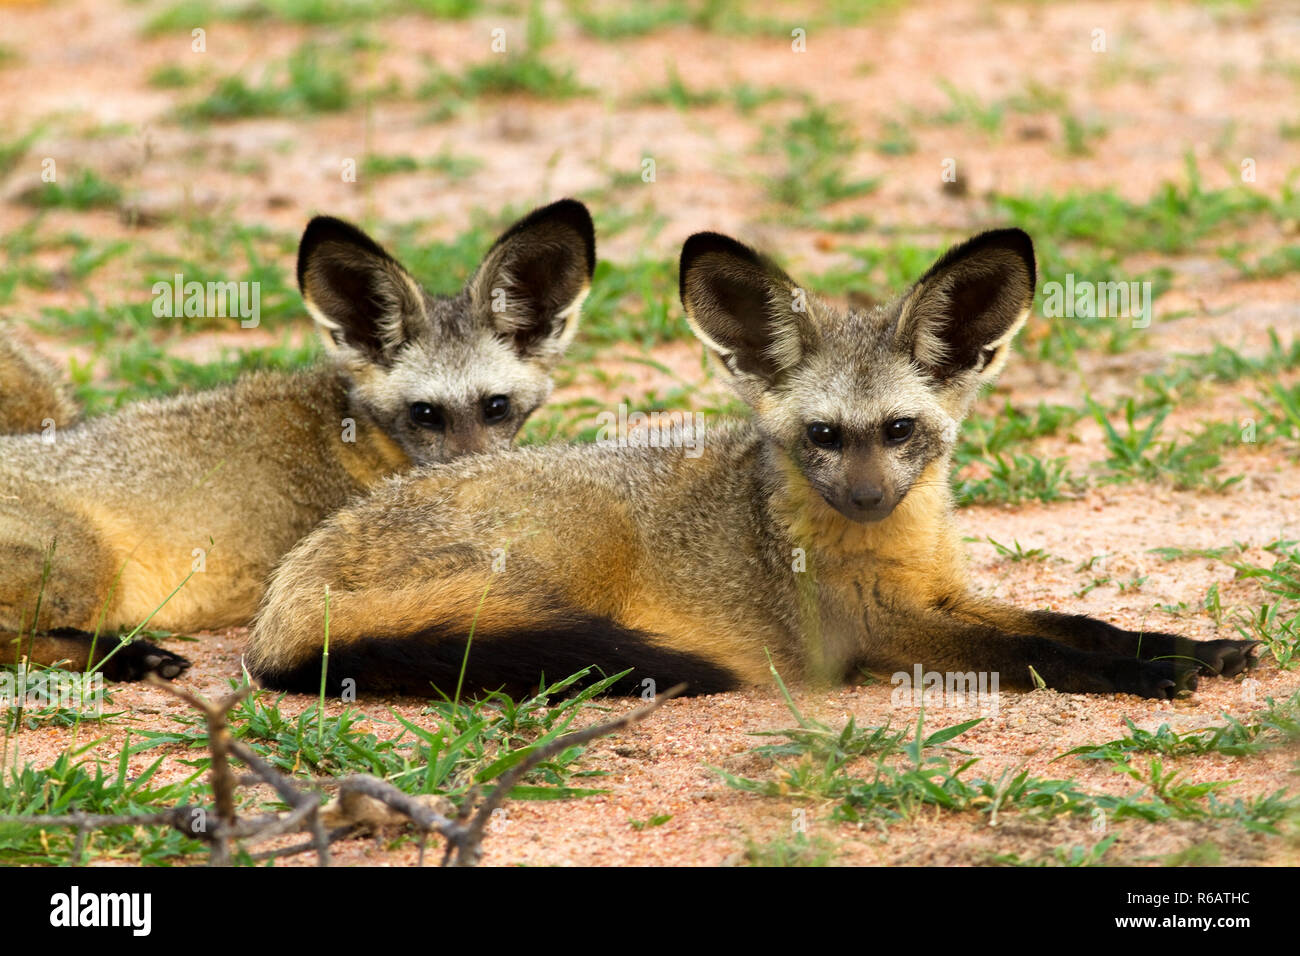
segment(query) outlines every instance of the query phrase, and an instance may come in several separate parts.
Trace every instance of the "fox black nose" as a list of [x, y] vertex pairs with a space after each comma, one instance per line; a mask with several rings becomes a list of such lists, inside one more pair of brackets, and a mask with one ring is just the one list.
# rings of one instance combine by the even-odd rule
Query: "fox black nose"
[[872, 486], [858, 486], [853, 489], [850, 496], [851, 504], [860, 509], [869, 509], [877, 507], [884, 499], [884, 489]]

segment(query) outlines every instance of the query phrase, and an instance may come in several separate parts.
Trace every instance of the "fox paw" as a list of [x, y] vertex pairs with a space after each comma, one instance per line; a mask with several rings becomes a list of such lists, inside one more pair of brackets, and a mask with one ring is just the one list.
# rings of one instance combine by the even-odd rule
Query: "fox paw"
[[1203, 641], [1194, 640], [1171, 634], [1155, 633], [1135, 634], [1138, 639], [1142, 658], [1146, 660], [1172, 662], [1195, 667], [1199, 673], [1209, 676], [1232, 677], [1244, 671], [1256, 663], [1255, 650], [1260, 645], [1257, 641], [1227, 639]]
[[1253, 666], [1257, 661], [1255, 652], [1260, 642], [1223, 639], [1196, 643], [1194, 655], [1200, 666], [1201, 673], [1223, 677], [1232, 677]]
[[141, 680], [151, 673], [168, 680], [176, 679], [191, 666], [188, 660], [149, 641], [137, 639], [124, 646], [106, 660], [102, 670], [106, 678], [113, 681], [128, 682]]
[[1174, 699], [1181, 691], [1196, 691], [1198, 669], [1183, 661], [1147, 661], [1124, 659], [1115, 667], [1112, 677], [1115, 692], [1132, 694], [1153, 699]]

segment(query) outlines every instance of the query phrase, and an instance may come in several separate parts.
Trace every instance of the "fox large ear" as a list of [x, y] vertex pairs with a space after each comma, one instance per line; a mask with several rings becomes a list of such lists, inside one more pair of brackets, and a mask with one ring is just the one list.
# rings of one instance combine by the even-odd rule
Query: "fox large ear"
[[594, 227], [588, 209], [577, 200], [566, 199], [538, 209], [510, 227], [493, 245], [468, 285], [473, 313], [489, 324], [525, 358], [549, 363], [557, 360], [577, 332], [582, 302], [589, 291], [596, 261]]
[[692, 331], [734, 377], [744, 396], [750, 383], [762, 388], [770, 387], [801, 360], [809, 344], [806, 302], [793, 280], [776, 265], [747, 246], [717, 233], [698, 233], [686, 240], [681, 253], [679, 281], [681, 299]]
[[411, 337], [417, 322], [426, 321], [423, 294], [415, 280], [388, 253], [358, 228], [335, 218], [322, 216], [311, 219], [298, 246], [297, 279], [308, 311], [336, 346], [352, 346], [377, 362], [386, 362], [400, 345]]
[[898, 324], [899, 342], [921, 366], [943, 381], [972, 370], [983, 380], [995, 377], [1005, 362], [1013, 337], [1028, 317], [1034, 294], [1036, 270], [1032, 240], [1020, 229], [989, 230], [947, 251], [905, 297]]

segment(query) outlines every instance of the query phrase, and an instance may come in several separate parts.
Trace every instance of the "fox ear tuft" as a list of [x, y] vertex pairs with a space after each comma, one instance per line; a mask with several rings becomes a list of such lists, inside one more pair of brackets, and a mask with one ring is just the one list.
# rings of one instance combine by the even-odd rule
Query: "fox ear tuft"
[[510, 227], [493, 245], [468, 285], [473, 312], [487, 323], [523, 357], [550, 365], [561, 356], [578, 329], [581, 305], [589, 290], [596, 262], [594, 225], [586, 207], [574, 199], [564, 199], [536, 210]]
[[921, 366], [943, 381], [972, 370], [982, 379], [995, 378], [1005, 361], [1015, 334], [1027, 319], [1032, 303], [1036, 279], [1036, 265], [1031, 238], [1019, 228], [988, 231], [950, 249], [933, 265], [905, 298], [898, 323], [899, 342]]
[[678, 287], [689, 324], [696, 335], [742, 387], [742, 398], [752, 382], [761, 389], [770, 387], [802, 359], [808, 346], [809, 329], [806, 299], [794, 281], [775, 264], [738, 241], [714, 232], [691, 235], [682, 248]]
[[417, 322], [426, 321], [421, 288], [399, 263], [362, 231], [341, 220], [320, 215], [309, 222], [300, 241], [297, 269], [298, 282], [308, 311], [335, 345], [355, 348], [374, 361], [386, 363], [396, 349], [412, 337]]

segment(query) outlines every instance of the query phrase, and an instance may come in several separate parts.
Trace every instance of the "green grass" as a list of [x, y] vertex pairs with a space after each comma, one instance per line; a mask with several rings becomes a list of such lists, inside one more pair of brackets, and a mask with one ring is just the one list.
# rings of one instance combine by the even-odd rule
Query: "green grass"
[[[493, 781], [533, 751], [572, 730], [575, 719], [594, 708], [593, 700], [622, 674], [595, 681], [579, 692], [572, 686], [589, 675], [588, 670], [547, 685], [535, 695], [518, 701], [503, 693], [489, 693], [472, 702], [433, 701], [418, 723], [391, 711], [389, 720], [369, 717], [350, 707], [321, 719], [317, 705], [294, 717], [281, 711], [281, 698], [259, 691], [235, 707], [230, 716], [230, 731], [281, 771], [300, 780], [357, 773], [372, 774], [411, 794], [439, 794], [458, 804], [474, 790], [491, 791]], [[29, 824], [0, 824], [0, 860], [7, 864], [67, 865], [71, 856], [75, 831], [65, 827], [39, 827], [39, 816], [77, 812], [116, 815], [155, 813], [178, 805], [207, 806], [211, 795], [200, 778], [209, 770], [206, 723], [195, 713], [174, 716], [175, 730], [139, 732], [144, 742], [128, 739], [113, 762], [84, 755], [104, 741], [97, 740], [61, 754], [49, 767], [0, 768], [0, 814], [31, 817]], [[90, 834], [84, 858], [155, 865], [172, 863], [203, 848], [166, 825], [111, 827]], [[585, 747], [576, 746], [539, 765], [510, 792], [511, 799], [551, 800], [580, 798], [606, 791], [581, 784], [604, 775], [577, 766]], [[276, 800], [241, 790], [241, 810], [264, 811], [280, 807]], [[182, 781], [155, 785], [154, 778], [168, 762], [189, 767]], [[167, 749], [142, 772], [128, 774], [128, 760], [158, 747]], [[657, 816], [643, 825], [656, 826], [667, 821]]]
[[[1196, 163], [1188, 158], [1185, 183], [1164, 183], [1147, 201], [1128, 200], [1113, 190], [993, 197], [994, 207], [1037, 239], [1049, 237], [1056, 242], [1081, 241], [1122, 254], [1158, 252], [1170, 255], [1191, 251], [1202, 240], [1225, 228], [1244, 225], [1261, 217], [1300, 213], [1300, 195], [1288, 184], [1275, 199], [1257, 189], [1242, 185], [1213, 189], [1204, 188]], [[1045, 277], [1054, 274], [1044, 269]]]
[[639, 832], [659, 827], [668, 822], [673, 818], [674, 814], [656, 814], [645, 820], [628, 819], [628, 824], [634, 830]]
[[839, 850], [832, 841], [822, 836], [810, 837], [800, 831], [788, 837], [777, 838], [764, 843], [748, 840], [744, 852], [744, 861], [746, 865], [758, 867], [821, 867], [833, 865]]
[[[980, 722], [980, 718], [926, 733], [923, 714], [910, 734], [887, 728], [858, 728], [852, 717], [839, 729], [803, 716], [778, 676], [776, 681], [798, 726], [766, 733], [786, 738], [787, 743], [758, 747], [755, 752], [774, 761], [774, 774], [761, 780], [714, 769], [733, 788], [762, 796], [832, 806], [830, 820], [839, 823], [887, 825], [939, 812], [974, 815], [994, 827], [1005, 813], [1046, 822], [1060, 816], [1104, 815], [1109, 821], [1140, 820], [1159, 823], [1175, 820], [1228, 821], [1253, 832], [1277, 835], [1278, 824], [1300, 811], [1300, 799], [1281, 789], [1270, 794], [1230, 798], [1224, 793], [1234, 781], [1186, 782], [1178, 770], [1166, 769], [1158, 747], [1172, 742], [1169, 733], [1093, 748], [1112, 761], [1115, 770], [1137, 782], [1138, 788], [1122, 795], [1088, 793], [1073, 780], [1037, 777], [1022, 769], [1005, 769], [995, 778], [980, 778], [972, 772], [978, 762], [951, 743]], [[1280, 734], [1294, 741], [1296, 730], [1294, 704], [1287, 704], [1282, 716], [1262, 717], [1252, 742]], [[1158, 754], [1137, 767], [1128, 758], [1152, 745]], [[1241, 735], [1243, 731], [1229, 728], [1224, 735]]]
[[[256, 369], [296, 369], [312, 362], [319, 353], [314, 338], [295, 340], [287, 326], [295, 322], [300, 330], [308, 329], [300, 297], [287, 272], [284, 237], [222, 221], [197, 220], [186, 225], [185, 255], [158, 254], [122, 240], [92, 241], [74, 234], [35, 240], [28, 236], [22, 240], [19, 256], [28, 256], [38, 248], [70, 250], [60, 274], [85, 277], [119, 257], [130, 259], [130, 268], [142, 274], [146, 289], [160, 281], [170, 284], [177, 272], [194, 281], [219, 280], [258, 283], [261, 328], [283, 332], [278, 344], [243, 349], [224, 348], [215, 359], [199, 363], [169, 354], [180, 334], [211, 329], [237, 329], [236, 319], [211, 316], [155, 317], [152, 301], [103, 305], [91, 298], [82, 306], [44, 307], [32, 322], [38, 330], [93, 347], [91, 361], [72, 364], [70, 375], [89, 414], [97, 414], [134, 399], [171, 394], [179, 390], [209, 388]], [[40, 289], [53, 281], [45, 273], [11, 268], [10, 281]], [[6, 292], [6, 273], [0, 273], [0, 296]], [[95, 373], [107, 371], [106, 382]]]
[[202, 70], [188, 70], [176, 63], [168, 63], [161, 66], [152, 71], [148, 78], [149, 85], [158, 89], [184, 89], [195, 85], [202, 78]]
[[917, 148], [916, 140], [907, 124], [890, 119], [885, 125], [881, 137], [875, 142], [875, 150], [882, 155], [889, 156], [898, 156], [909, 155], [915, 152]]
[[878, 245], [846, 246], [840, 250], [851, 260], [845, 265], [831, 268], [808, 278], [808, 283], [824, 295], [845, 295], [855, 293], [875, 302], [886, 302], [914, 283], [944, 251], [939, 245], [920, 244], [898, 238]]
[[[1213, 189], [1203, 186], [1197, 165], [1189, 159], [1183, 181], [1164, 183], [1148, 200], [1128, 200], [1113, 190], [992, 196], [990, 224], [1018, 225], [1034, 236], [1041, 276], [1034, 313], [1045, 315], [1046, 284], [1072, 274], [1079, 282], [1151, 282], [1151, 299], [1156, 303], [1172, 283], [1174, 272], [1168, 264], [1129, 266], [1130, 257], [1185, 254], [1203, 248], [1206, 242], [1258, 221], [1300, 219], [1300, 195], [1289, 181], [1274, 196], [1244, 185]], [[938, 244], [908, 242], [892, 235], [877, 245], [841, 249], [852, 260], [848, 266], [830, 269], [817, 279], [817, 288], [828, 295], [858, 292], [883, 302], [914, 281], [943, 249]], [[1145, 338], [1146, 332], [1125, 319], [1097, 316], [1046, 317], [1048, 333], [1031, 346], [1020, 346], [1041, 360], [1068, 366], [1077, 350], [1098, 350], [1113, 354], [1123, 353]], [[823, 115], [804, 136], [767, 136], [768, 149], [785, 148], [797, 158], [805, 147], [815, 156], [836, 155], [857, 147], [851, 136], [837, 136], [834, 122]], [[814, 205], [830, 198], [817, 189], [818, 175], [791, 162], [790, 172], [777, 180], [778, 194], [795, 205]], [[1269, 260], [1269, 269], [1284, 269], [1294, 255], [1287, 248]], [[845, 180], [841, 166], [831, 161], [832, 179]]]
[[958, 88], [947, 80], [941, 80], [939, 85], [949, 100], [949, 106], [947, 110], [935, 117], [936, 121], [945, 124], [970, 123], [986, 134], [993, 135], [1000, 133], [1006, 110], [1005, 104], [998, 102], [982, 104], [977, 97]]
[[1129, 735], [1101, 744], [1086, 744], [1068, 751], [1056, 759], [1075, 756], [1081, 759], [1126, 762], [1132, 754], [1151, 754], [1171, 758], [1212, 754], [1234, 757], [1255, 755], [1280, 746], [1293, 745], [1300, 741], [1300, 692], [1280, 704], [1269, 698], [1267, 708], [1254, 715], [1245, 723], [1224, 713], [1225, 724], [1180, 733], [1163, 724], [1154, 732], [1137, 727], [1130, 719], [1124, 718]]
[[1178, 439], [1164, 440], [1159, 439], [1162, 425], [1172, 408], [1165, 406], [1147, 415], [1145, 423], [1139, 422], [1140, 415], [1135, 399], [1129, 398], [1123, 405], [1123, 432], [1114, 425], [1104, 410], [1092, 402], [1093, 416], [1103, 429], [1108, 452], [1106, 481], [1167, 481], [1180, 489], [1201, 488], [1220, 493], [1242, 480], [1240, 475], [1222, 477], [1217, 472], [1222, 459], [1217, 451], [1238, 434], [1235, 423], [1215, 422], [1207, 424], [1199, 433]]
[[1282, 372], [1300, 368], [1300, 335], [1284, 345], [1275, 329], [1269, 329], [1269, 348], [1259, 357], [1246, 355], [1231, 347], [1217, 341], [1207, 353], [1178, 355], [1170, 368], [1157, 375], [1144, 376], [1142, 382], [1146, 394], [1139, 407], [1144, 410], [1165, 405], [1173, 405], [1201, 394], [1207, 386], [1230, 384], [1249, 378], [1273, 377]]
[[568, 11], [582, 31], [590, 36], [606, 40], [615, 40], [645, 35], [668, 27], [690, 25], [694, 19], [690, 5], [682, 0], [668, 0], [653, 4], [613, 5], [594, 4], [586, 0], [567, 0]]
[[507, 209], [490, 215], [479, 211], [472, 214], [470, 226], [449, 239], [428, 239], [423, 234], [426, 223], [385, 224], [380, 231], [382, 245], [420, 282], [434, 295], [453, 295], [459, 292], [501, 230], [523, 210]]
[[1041, 402], [1031, 410], [1017, 408], [1007, 399], [1000, 410], [990, 415], [975, 413], [968, 418], [963, 428], [955, 458], [961, 464], [978, 457], [1007, 451], [1014, 445], [1057, 434], [1063, 429], [1077, 422], [1082, 416], [1082, 410], [1068, 406]]
[[39, 128], [5, 141], [0, 141], [0, 176], [6, 176], [17, 168], [18, 163], [25, 157], [32, 144], [38, 139], [40, 132]]
[[798, 97], [788, 90], [775, 87], [760, 87], [740, 81], [727, 89], [694, 87], [680, 75], [675, 61], [669, 61], [666, 80], [663, 85], [642, 91], [631, 98], [631, 105], [650, 105], [667, 106], [683, 111], [721, 105], [729, 105], [738, 112], [746, 115], [769, 103]]
[[789, 43], [791, 30], [797, 26], [813, 32], [870, 21], [901, 6], [898, 0], [829, 0], [812, 8], [793, 11], [781, 9], [772, 15], [755, 15], [759, 7], [736, 0], [666, 0], [644, 4], [608, 4], [593, 0], [566, 0], [567, 12], [585, 35], [604, 40], [616, 41], [676, 28], [691, 27], [708, 33], [726, 35], [763, 36]]
[[[39, 768], [29, 763], [20, 768], [11, 768], [0, 782], [0, 815], [30, 817], [35, 823], [42, 816], [78, 812], [109, 815], [153, 813], [160, 808], [201, 802], [203, 790], [197, 769], [176, 783], [156, 783], [154, 779], [166, 758], [161, 756], [138, 773], [128, 770], [128, 759], [140, 750], [127, 739], [114, 763], [84, 756], [99, 740], [60, 754], [49, 767]], [[72, 858], [76, 831], [67, 827], [49, 827], [6, 823], [0, 825], [0, 859], [7, 865], [66, 865], [92, 858], [152, 865], [165, 864], [203, 850], [203, 845], [168, 826], [122, 826], [100, 829], [88, 835], [81, 860]]]
[[[590, 674], [590, 669], [544, 686], [536, 695], [517, 701], [502, 692], [488, 693], [472, 703], [434, 700], [418, 724], [391, 710], [391, 720], [378, 720], [349, 707], [322, 720], [315, 705], [293, 718], [280, 711], [281, 697], [259, 692], [232, 711], [231, 731], [284, 773], [306, 778], [364, 773], [378, 776], [409, 793], [442, 795], [457, 802], [476, 787], [486, 786], [533, 750], [572, 730], [573, 721], [621, 674], [598, 680], [580, 691], [571, 691], [574, 684]], [[542, 764], [510, 792], [513, 799], [564, 799], [604, 792], [570, 785], [570, 778], [585, 779], [600, 774], [580, 771], [575, 765], [584, 748], [577, 746]], [[207, 730], [201, 715], [184, 714], [174, 718], [180, 730], [141, 733], [150, 742], [140, 748], [177, 745], [207, 751]]]
[[664, 341], [687, 338], [691, 333], [673, 304], [677, 280], [675, 266], [656, 259], [643, 259], [622, 264], [602, 259], [597, 265], [590, 294], [584, 304], [582, 333], [585, 340], [598, 345], [617, 342], [637, 342], [646, 346]]
[[1286, 609], [1282, 602], [1264, 602], [1252, 610], [1238, 610], [1232, 623], [1239, 636], [1244, 639], [1260, 641], [1282, 669], [1293, 669], [1300, 660], [1300, 611], [1293, 607]]
[[686, 110], [717, 105], [725, 100], [725, 93], [716, 89], [693, 89], [682, 79], [675, 62], [669, 62], [667, 69], [667, 80], [663, 87], [648, 90], [641, 93], [634, 99], [635, 103], [642, 104], [670, 106], [679, 110]]
[[999, 556], [1007, 559], [1014, 563], [1031, 562], [1040, 562], [1048, 560], [1051, 556], [1048, 552], [1041, 548], [1024, 549], [1018, 540], [1014, 540], [1012, 546], [1009, 547], [997, 541], [990, 536], [985, 539], [992, 545]]
[[1049, 854], [1024, 859], [1018, 853], [996, 854], [991, 857], [990, 862], [999, 865], [1019, 867], [1084, 867], [1109, 865], [1105, 858], [1118, 839], [1118, 833], [1103, 837], [1089, 847], [1077, 844], [1067, 847], [1054, 847]]
[[1028, 501], [1051, 502], [1073, 497], [1083, 485], [1083, 480], [1069, 474], [1066, 458], [1045, 459], [1031, 455], [1014, 454], [1009, 457], [997, 452], [984, 461], [990, 472], [988, 477], [978, 479], [954, 477], [954, 489], [958, 505], [993, 503], [1013, 504]]
[[826, 108], [813, 105], [800, 115], [790, 120], [779, 130], [769, 129], [764, 138], [763, 152], [775, 151], [784, 158], [781, 170], [767, 181], [768, 196], [778, 204], [809, 214], [820, 211], [826, 206], [842, 200], [864, 196], [875, 190], [879, 184], [875, 179], [852, 179], [846, 169], [848, 159], [853, 156], [859, 145], [848, 123], [833, 117]]
[[578, 81], [572, 68], [555, 68], [543, 59], [543, 52], [553, 38], [553, 25], [538, 1], [532, 0], [526, 10], [525, 31], [522, 47], [508, 33], [506, 52], [494, 52], [487, 60], [471, 65], [459, 76], [437, 69], [421, 84], [417, 96], [439, 100], [434, 119], [444, 118], [484, 97], [523, 96], [546, 100], [561, 100], [586, 95], [592, 92]]
[[1219, 253], [1224, 259], [1237, 268], [1240, 276], [1245, 279], [1268, 279], [1291, 275], [1300, 272], [1300, 247], [1290, 244], [1267, 250], [1261, 250], [1256, 246], [1250, 246], [1238, 243], [1220, 248]]
[[[183, 391], [205, 390], [229, 383], [253, 371], [291, 371], [307, 367], [317, 360], [321, 348], [314, 338], [296, 346], [287, 338], [277, 345], [239, 349], [223, 348], [218, 358], [205, 362], [194, 362], [169, 354], [168, 347], [138, 337], [115, 349], [104, 351], [96, 362], [73, 366], [71, 373], [77, 399], [91, 416], [106, 412], [134, 401], [171, 395]], [[95, 380], [94, 373], [99, 360], [107, 363], [108, 381]]]
[[[126, 240], [94, 240], [77, 233], [48, 234], [37, 229], [40, 219], [34, 219], [0, 238], [0, 252], [3, 256], [3, 266], [0, 270], [0, 303], [9, 301], [20, 287], [38, 290], [48, 290], [72, 281], [83, 282], [106, 265], [128, 254], [134, 247]], [[55, 254], [60, 260], [49, 268], [37, 261], [36, 253]]]
[[1265, 566], [1241, 559], [1226, 561], [1234, 570], [1238, 579], [1255, 580], [1269, 597], [1251, 612], [1239, 611], [1233, 623], [1235, 629], [1242, 638], [1261, 641], [1282, 668], [1291, 668], [1300, 662], [1300, 545], [1294, 540], [1277, 540], [1263, 547], [1273, 556], [1272, 565]]
[[[1274, 196], [1244, 184], [1214, 189], [1203, 186], [1197, 164], [1189, 157], [1183, 182], [1167, 182], [1145, 200], [1129, 200], [1113, 190], [993, 196], [994, 221], [1019, 226], [1034, 236], [1041, 277], [1034, 312], [1045, 315], [1046, 283], [1063, 280], [1068, 273], [1088, 282], [1152, 282], [1151, 299], [1156, 302], [1171, 285], [1173, 271], [1167, 264], [1134, 269], [1128, 262], [1142, 254], [1181, 255], [1202, 249], [1210, 242], [1255, 222], [1272, 219], [1294, 219], [1300, 216], [1300, 195], [1289, 181]], [[1126, 320], [1087, 316], [1069, 318], [1049, 317], [1049, 334], [1038, 341], [1037, 358], [1068, 366], [1075, 350], [1098, 349], [1114, 354], [1128, 350], [1146, 334]]]
[[481, 8], [481, 0], [264, 0], [242, 3], [220, 3], [213, 0], [183, 0], [159, 11], [145, 25], [145, 34], [189, 33], [192, 28], [218, 22], [250, 22], [273, 21], [305, 25], [343, 24], [411, 13], [423, 14], [438, 19], [462, 19], [473, 15]]
[[41, 209], [58, 208], [85, 211], [101, 208], [111, 208], [117, 206], [122, 198], [122, 188], [89, 168], [82, 168], [69, 178], [35, 186], [22, 195], [23, 202]]
[[348, 108], [355, 100], [349, 73], [342, 65], [330, 61], [315, 44], [307, 43], [297, 49], [286, 62], [270, 66], [256, 83], [250, 83], [241, 75], [232, 75], [219, 80], [212, 92], [180, 108], [180, 115], [187, 119], [224, 121], [243, 118], [273, 116], [297, 116], [306, 113], [336, 112]]
[[[112, 704], [112, 685], [105, 685], [100, 690], [101, 697], [97, 714], [93, 703], [82, 698], [83, 709], [51, 702], [49, 698], [40, 706], [27, 706], [25, 701], [17, 707], [7, 703], [0, 715], [0, 728], [6, 741], [22, 731], [46, 727], [73, 728], [94, 723], [101, 724], [121, 716], [121, 711], [113, 712], [103, 709]], [[74, 688], [83, 675], [60, 668], [29, 664], [24, 667], [9, 665], [0, 666], [0, 673], [16, 687], [26, 680], [28, 689], [32, 687], [32, 682], [40, 680], [61, 681], [64, 688]], [[0, 773], [6, 763], [0, 758]], [[68, 703], [75, 704], [77, 700], [74, 696]]]
[[445, 148], [442, 152], [426, 159], [420, 159], [407, 155], [368, 155], [362, 162], [361, 171], [363, 175], [377, 178], [400, 174], [428, 171], [441, 173], [454, 180], [467, 178], [482, 166], [482, 161], [473, 157], [456, 156]]
[[[1282, 668], [1290, 669], [1300, 662], [1300, 553], [1294, 540], [1276, 540], [1262, 548], [1274, 557], [1270, 565], [1257, 564], [1244, 558], [1248, 545], [1237, 541], [1231, 546], [1202, 549], [1159, 548], [1152, 551], [1168, 561], [1192, 557], [1221, 562], [1232, 567], [1238, 580], [1253, 580], [1259, 585], [1266, 599], [1252, 607], [1225, 608], [1218, 583], [1211, 585], [1203, 602], [1204, 609], [1218, 627], [1224, 624], [1225, 615], [1240, 638], [1261, 642]], [[1171, 613], [1180, 612], [1186, 608], [1166, 608]]]
[[1287, 386], [1275, 381], [1268, 384], [1261, 401], [1252, 401], [1252, 405], [1263, 415], [1263, 425], [1262, 434], [1267, 437], [1277, 436], [1294, 441], [1300, 438], [1300, 383]]
[[1069, 113], [1062, 113], [1061, 118], [1065, 153], [1070, 156], [1092, 156], [1094, 144], [1106, 136], [1108, 129], [1104, 124], [1088, 122], [1080, 119]]

